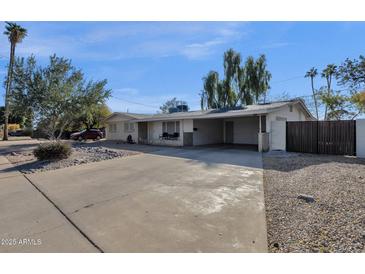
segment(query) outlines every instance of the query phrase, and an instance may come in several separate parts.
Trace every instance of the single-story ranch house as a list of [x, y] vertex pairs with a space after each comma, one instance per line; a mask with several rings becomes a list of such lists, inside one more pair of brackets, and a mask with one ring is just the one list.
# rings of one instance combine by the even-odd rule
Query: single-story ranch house
[[253, 145], [257, 146], [259, 151], [273, 149], [285, 149], [285, 136], [281, 136], [286, 132], [281, 128], [285, 126], [285, 121], [299, 121], [314, 120], [314, 118], [302, 100], [296, 99], [297, 100], [284, 101], [253, 105], [246, 106], [242, 108], [231, 110], [220, 110], [214, 109], [149, 115], [118, 112], [114, 113], [106, 119], [106, 139], [111, 140], [127, 141], [129, 134], [135, 143], [144, 144], [174, 146], [193, 146], [217, 144], [238, 144]]

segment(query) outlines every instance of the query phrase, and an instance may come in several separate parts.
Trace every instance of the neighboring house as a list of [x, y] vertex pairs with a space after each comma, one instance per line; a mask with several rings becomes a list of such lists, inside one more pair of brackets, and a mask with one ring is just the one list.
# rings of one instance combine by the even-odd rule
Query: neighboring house
[[146, 115], [116, 112], [106, 119], [107, 126], [106, 131], [106, 138], [110, 140], [120, 140], [125, 141], [130, 134], [136, 143], [146, 144], [176, 146], [193, 146], [215, 144], [237, 144], [254, 145], [258, 146], [259, 150], [275, 149], [280, 146], [281, 139], [285, 140], [285, 131], [276, 131], [273, 127], [281, 126], [285, 125], [284, 121], [298, 121], [315, 120], [303, 101], [301, 100], [293, 100], [246, 106], [242, 108], [233, 110], [218, 110], [214, 109], [198, 111], [179, 112], [164, 114]]

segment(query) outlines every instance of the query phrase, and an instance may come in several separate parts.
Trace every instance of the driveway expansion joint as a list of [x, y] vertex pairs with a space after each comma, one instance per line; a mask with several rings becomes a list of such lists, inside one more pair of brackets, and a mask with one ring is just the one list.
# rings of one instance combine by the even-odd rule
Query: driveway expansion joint
[[90, 239], [90, 237], [77, 226], [53, 201], [38, 187], [24, 174], [23, 175], [24, 177], [37, 191], [53, 205], [66, 219], [87, 241], [96, 248], [99, 252], [104, 253], [104, 252], [94, 241]]

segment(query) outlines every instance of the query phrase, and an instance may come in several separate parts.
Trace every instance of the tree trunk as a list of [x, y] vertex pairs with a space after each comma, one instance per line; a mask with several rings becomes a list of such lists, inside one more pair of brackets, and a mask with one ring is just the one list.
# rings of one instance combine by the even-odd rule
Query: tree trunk
[[56, 138], [58, 141], [62, 136], [62, 134], [64, 129], [66, 125], [67, 124], [65, 124], [61, 126], [60, 129], [58, 136]]
[[[329, 75], [327, 79], [327, 88], [328, 86], [327, 94], [329, 97], [331, 90], [331, 75]], [[326, 104], [325, 111], [325, 115], [324, 120], [328, 120], [327, 114], [328, 112], [328, 107]]]
[[5, 119], [4, 126], [3, 139], [4, 141], [8, 140], [8, 128], [9, 112], [10, 105], [9, 107], [10, 91], [12, 78], [13, 70], [13, 66], [15, 51], [15, 44], [11, 44], [10, 57], [7, 80], [6, 87], [5, 102], [4, 121]]
[[313, 77], [311, 77], [311, 83], [313, 96], [316, 112], [316, 117], [318, 121], [319, 119], [318, 108], [316, 94], [315, 95], [314, 82]]

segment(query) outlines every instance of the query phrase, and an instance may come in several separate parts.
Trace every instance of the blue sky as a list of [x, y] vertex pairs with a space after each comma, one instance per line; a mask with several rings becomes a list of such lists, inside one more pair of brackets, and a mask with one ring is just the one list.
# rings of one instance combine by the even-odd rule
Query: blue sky
[[[187, 101], [191, 109], [199, 109], [199, 94], [202, 89], [202, 77], [210, 70], [216, 70], [221, 73], [223, 69], [223, 54], [229, 47], [241, 52], [243, 59], [252, 54], [255, 58], [260, 54], [266, 54], [269, 69], [272, 74], [271, 89], [269, 93], [270, 98], [277, 98], [286, 93], [293, 97], [311, 95], [310, 82], [302, 76], [312, 66], [322, 69], [329, 63], [339, 64], [348, 57], [355, 58], [364, 53], [365, 34], [365, 23], [345, 22], [17, 22], [28, 29], [29, 36], [16, 48], [17, 56], [28, 56], [33, 53], [42, 65], [48, 61], [48, 56], [54, 53], [60, 56], [71, 58], [74, 65], [83, 70], [89, 79], [100, 80], [106, 78], [113, 95], [108, 104], [113, 111], [125, 111], [145, 113], [155, 113], [163, 102], [173, 97]], [[0, 36], [0, 79], [5, 77], [9, 51], [9, 45], [5, 36]], [[0, 23], [0, 29], [4, 29], [4, 23]], [[1, 91], [3, 104], [4, 87]], [[318, 86], [323, 82], [318, 78]]]

